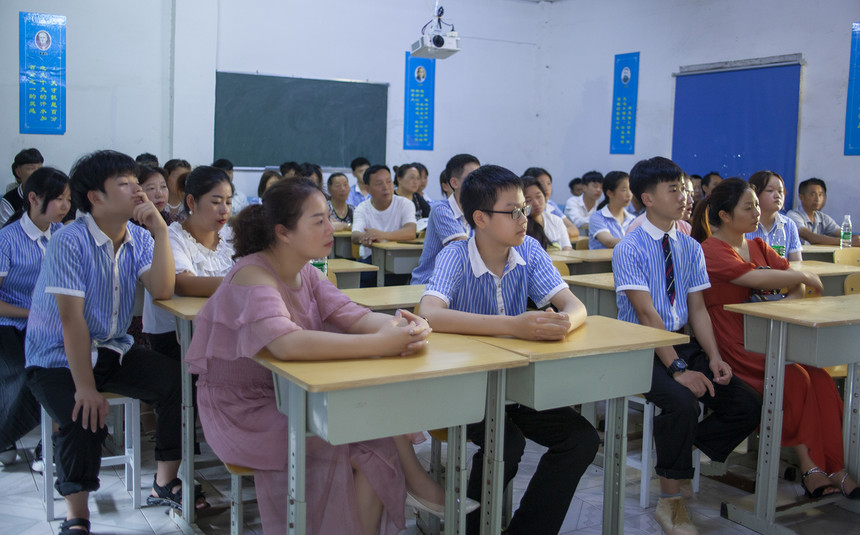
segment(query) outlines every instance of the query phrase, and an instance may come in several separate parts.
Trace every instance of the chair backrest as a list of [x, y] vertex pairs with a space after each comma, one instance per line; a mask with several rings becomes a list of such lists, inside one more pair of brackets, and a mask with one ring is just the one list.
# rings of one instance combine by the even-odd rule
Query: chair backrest
[[844, 295], [860, 294], [860, 273], [855, 273], [846, 277], [844, 284]]
[[355, 260], [360, 258], [360, 245], [358, 244], [353, 243], [352, 246], [352, 256]]
[[853, 264], [860, 265], [860, 248], [850, 247], [852, 248], [838, 249], [834, 252], [834, 263], [841, 264]]
[[327, 277], [337, 288], [337, 277], [335, 272], [330, 269], [328, 270], [327, 271]]
[[552, 262], [555, 268], [557, 269], [561, 276], [570, 276], [569, 266], [564, 262], [559, 260], [553, 260]]
[[582, 238], [582, 237], [577, 240], [577, 241], [575, 245], [575, 249], [578, 250], [588, 250], [589, 248], [589, 243], [587, 238]]

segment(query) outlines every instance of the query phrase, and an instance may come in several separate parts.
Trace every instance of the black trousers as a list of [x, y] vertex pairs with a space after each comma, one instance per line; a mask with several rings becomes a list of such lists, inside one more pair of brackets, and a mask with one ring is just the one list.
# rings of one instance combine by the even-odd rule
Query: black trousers
[[[504, 440], [504, 482], [505, 486], [515, 477], [525, 446], [527, 438], [549, 449], [542, 455], [536, 470], [508, 527], [507, 534], [554, 535], [558, 533], [562, 525], [579, 481], [597, 453], [600, 441], [596, 431], [588, 421], [570, 407], [541, 411], [537, 411], [521, 405], [511, 405], [506, 408]], [[480, 501], [482, 486], [482, 472], [485, 423], [467, 425], [467, 437], [481, 448], [472, 459], [472, 466], [467, 489], [467, 496]], [[467, 515], [466, 532], [470, 535], [477, 535], [480, 530], [480, 510]]]
[[39, 425], [40, 419], [39, 405], [27, 386], [25, 368], [25, 332], [11, 326], [0, 326], [0, 451], [7, 449], [30, 431]]
[[[155, 457], [156, 461], [175, 461], [181, 459], [181, 396], [179, 363], [141, 346], [133, 346], [120, 361], [119, 354], [109, 349], [100, 348], [97, 362], [93, 370], [96, 386], [99, 391], [115, 393], [139, 399], [153, 406], [158, 412], [156, 434]], [[72, 420], [76, 388], [69, 368], [29, 367], [27, 371], [28, 383], [34, 396], [59, 426], [59, 430], [52, 435], [53, 440], [57, 478], [55, 485], [59, 493], [64, 496], [83, 491], [96, 491], [99, 487], [99, 473], [102, 448], [107, 433], [106, 426], [95, 432], [83, 428], [79, 422]]]
[[[716, 462], [724, 462], [728, 456], [759, 424], [761, 411], [761, 397], [754, 389], [733, 375], [728, 385], [714, 384], [715, 396], [711, 397], [709, 393], [699, 398], [667, 373], [666, 368], [655, 354], [651, 389], [645, 396], [647, 400], [655, 404], [662, 412], [654, 418], [654, 437], [657, 455], [656, 472], [659, 476], [671, 479], [689, 479], [693, 477], [692, 450], [694, 445]], [[710, 380], [714, 379], [707, 356], [697, 341], [693, 340], [689, 343], [675, 346], [678, 357], [687, 362], [687, 369], [703, 373]], [[713, 412], [699, 423], [700, 402]]]

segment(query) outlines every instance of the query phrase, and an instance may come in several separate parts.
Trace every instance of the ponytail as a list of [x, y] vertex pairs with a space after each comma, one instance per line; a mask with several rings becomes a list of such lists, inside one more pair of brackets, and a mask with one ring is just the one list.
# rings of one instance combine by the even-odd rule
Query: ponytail
[[700, 200], [696, 205], [691, 218], [691, 237], [701, 243], [711, 236], [712, 232], [708, 221], [711, 196], [707, 196]]

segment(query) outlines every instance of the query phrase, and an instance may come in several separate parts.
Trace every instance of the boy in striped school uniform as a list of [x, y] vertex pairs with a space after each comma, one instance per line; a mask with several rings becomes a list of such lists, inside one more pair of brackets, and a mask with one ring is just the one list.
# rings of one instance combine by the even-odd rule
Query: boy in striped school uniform
[[[43, 265], [34, 290], [26, 337], [26, 359], [28, 384], [33, 394], [60, 428], [53, 436], [57, 478], [55, 487], [65, 499], [68, 513], [59, 533], [89, 533], [88, 495], [99, 488], [98, 474], [109, 406], [101, 392], [106, 391], [138, 398], [152, 405], [158, 412], [155, 453], [157, 470], [149, 503], [179, 506], [182, 484], [176, 477], [181, 458], [180, 373], [179, 363], [141, 346], [132, 346], [132, 338], [126, 333], [131, 320], [136, 285], [139, 278], [155, 299], [170, 299], [174, 290], [174, 266], [165, 221], [137, 183], [136, 164], [131, 157], [112, 151], [99, 151], [78, 159], [71, 173], [72, 198], [81, 213], [73, 223], [57, 231], [48, 244]], [[129, 222], [130, 217], [146, 225], [147, 230]]]
[[[614, 247], [612, 263], [617, 296], [618, 319], [671, 331], [681, 331], [689, 323], [696, 336], [688, 344], [658, 348], [655, 352], [651, 390], [644, 396], [663, 411], [654, 420], [654, 435], [657, 454], [656, 471], [660, 479], [661, 493], [654, 517], [668, 535], [697, 534], [680, 493], [680, 481], [693, 477], [692, 450], [694, 445], [715, 461], [724, 462], [730, 453], [757, 427], [760, 417], [760, 398], [755, 391], [732, 374], [731, 368], [721, 359], [702, 294], [710, 285], [701, 246], [693, 238], [676, 231], [675, 222], [684, 213], [686, 196], [682, 181], [683, 171], [673, 162], [661, 156], [638, 162], [630, 172], [631, 190], [646, 209], [646, 217], [641, 226], [628, 234]], [[700, 401], [713, 412], [698, 423]]]
[[[507, 169], [487, 164], [470, 173], [463, 182], [460, 199], [466, 219], [475, 232], [472, 238], [448, 245], [438, 254], [433, 274], [420, 303], [420, 312], [436, 331], [480, 335], [510, 335], [533, 340], [560, 340], [586, 320], [585, 307], [570, 291], [537, 241], [526, 235], [527, 211], [520, 179]], [[538, 535], [559, 533], [579, 480], [595, 456], [599, 443], [596, 431], [582, 416], [569, 407], [540, 411], [519, 405], [508, 405], [506, 409], [504, 445], [504, 485], [514, 478], [528, 438], [548, 448], [542, 457], [506, 533]], [[473, 459], [467, 494], [470, 498], [479, 499], [481, 493], [484, 426], [482, 422], [467, 426], [467, 437], [481, 448]], [[473, 535], [479, 532], [480, 513], [474, 512], [467, 516], [467, 533]], [[529, 296], [540, 307], [551, 305], [557, 310], [525, 311]]]
[[463, 214], [459, 199], [462, 182], [468, 174], [480, 166], [479, 160], [474, 156], [467, 154], [458, 154], [450, 159], [446, 166], [444, 174], [447, 178], [447, 182], [453, 191], [452, 195], [436, 203], [431, 211], [428, 222], [422, 252], [418, 264], [412, 273], [411, 284], [427, 284], [433, 272], [436, 257], [443, 247], [460, 240], [466, 240], [471, 234], [471, 230]]

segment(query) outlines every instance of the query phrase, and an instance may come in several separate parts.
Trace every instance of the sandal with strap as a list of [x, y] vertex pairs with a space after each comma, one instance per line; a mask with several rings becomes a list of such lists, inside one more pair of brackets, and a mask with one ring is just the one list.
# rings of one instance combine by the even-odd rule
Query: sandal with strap
[[821, 485], [810, 491], [805, 482], [808, 477], [814, 474], [821, 474], [827, 477], [829, 477], [827, 473], [817, 467], [814, 467], [802, 474], [801, 484], [807, 496], [812, 499], [820, 498], [824, 495], [826, 490], [830, 489], [839, 490], [833, 485], [828, 483]]
[[[90, 522], [88, 519], [78, 518], [64, 520], [60, 525], [59, 535], [88, 535], [90, 532]], [[81, 529], [74, 529], [76, 528], [83, 528]]]
[[[847, 470], [841, 470], [844, 474], [841, 479], [839, 488], [843, 496], [849, 499], [855, 500], [860, 498], [860, 486], [856, 485], [854, 489], [848, 494], [845, 489], [845, 484], [847, 479], [849, 475]], [[832, 478], [840, 472], [835, 472], [828, 477]]]
[[[182, 512], [182, 482], [179, 478], [175, 478], [164, 486], [158, 485], [155, 476], [152, 484], [157, 496], [147, 496], [147, 505], [153, 506], [158, 505], [167, 505], [176, 509]], [[205, 496], [201, 489], [195, 484], [195, 503]], [[197, 507], [197, 511], [211, 507], [205, 501]], [[180, 487], [176, 492], [172, 492], [171, 488]]]

